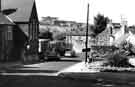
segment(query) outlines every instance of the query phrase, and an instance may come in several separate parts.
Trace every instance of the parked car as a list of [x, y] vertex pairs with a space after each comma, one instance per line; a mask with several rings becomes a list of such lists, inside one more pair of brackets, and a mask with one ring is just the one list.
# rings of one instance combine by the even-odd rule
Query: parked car
[[55, 48], [51, 48], [53, 49], [47, 49], [46, 53], [45, 51], [44, 54], [44, 59], [47, 60], [54, 59], [58, 60], [62, 57], [60, 57], [60, 53], [57, 52]]
[[63, 41], [57, 41], [59, 40], [51, 41], [47, 41], [43, 40], [39, 43], [41, 43], [40, 46], [40, 52], [39, 53], [40, 59], [46, 60], [51, 59], [55, 59], [59, 60], [61, 57], [65, 55], [65, 50], [66, 46], [65, 48], [65, 42]]
[[67, 49], [65, 52], [65, 56], [71, 57], [75, 57], [76, 56], [76, 52], [72, 49]]

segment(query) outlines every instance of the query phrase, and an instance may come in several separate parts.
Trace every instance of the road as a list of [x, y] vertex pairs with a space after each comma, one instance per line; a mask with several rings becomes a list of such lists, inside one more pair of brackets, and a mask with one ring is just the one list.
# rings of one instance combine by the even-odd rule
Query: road
[[[6, 74], [0, 74], [0, 87], [133, 87], [135, 86], [134, 73], [113, 73], [106, 72], [96, 73], [90, 74], [90, 73], [86, 75], [86, 74], [80, 76], [78, 73], [79, 76], [73, 75], [74, 73], [70, 74], [72, 75], [71, 77], [63, 76], [58, 76], [54, 73], [60, 72], [59, 71], [64, 69], [83, 60], [83, 58], [81, 57], [79, 58], [62, 58], [62, 60], [58, 61], [51, 61], [39, 63], [38, 64], [13, 67], [11, 67], [4, 72], [2, 72]], [[79, 78], [77, 77], [81, 77], [81, 79]], [[126, 79], [129, 78], [130, 76], [130, 79]], [[118, 81], [116, 79], [117, 77]], [[86, 78], [88, 79], [85, 79]], [[121, 81], [122, 80], [124, 81]]]
[[10, 67], [5, 70], [6, 73], [26, 73], [24, 74], [29, 73], [37, 73], [35, 74], [40, 73], [46, 73], [50, 74], [53, 73], [53, 74], [58, 72], [68, 67], [73, 65], [74, 64], [81, 62], [83, 59], [84, 58], [78, 57], [72, 58], [64, 57], [59, 60], [51, 60], [38, 63], [34, 64], [24, 65], [14, 66]]
[[[65, 84], [65, 86], [69, 84], [69, 81], [67, 84], [67, 82], [65, 83], [64, 79], [61, 77], [56, 76], [56, 73], [68, 67], [73, 65], [74, 64], [81, 62], [83, 59], [82, 57], [71, 58], [65, 57], [64, 58], [60, 58], [62, 59], [58, 61], [54, 60], [47, 61], [35, 64], [20, 66], [13, 66], [8, 68], [3, 71], [2, 72], [0, 76], [0, 87], [63, 87]], [[63, 85], [60, 83], [64, 83]]]

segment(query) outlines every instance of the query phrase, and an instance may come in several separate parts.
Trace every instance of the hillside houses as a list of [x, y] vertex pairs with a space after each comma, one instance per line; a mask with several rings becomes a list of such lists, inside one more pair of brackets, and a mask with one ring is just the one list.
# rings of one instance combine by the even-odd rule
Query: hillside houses
[[73, 30], [75, 30], [83, 26], [84, 25], [86, 24], [82, 23], [78, 23], [74, 21], [70, 21], [60, 20], [56, 17], [52, 17], [48, 16], [47, 17], [43, 17], [41, 21], [40, 22], [40, 32], [44, 32], [44, 31], [49, 29], [50, 31], [55, 32], [59, 31], [62, 32], [67, 32]]

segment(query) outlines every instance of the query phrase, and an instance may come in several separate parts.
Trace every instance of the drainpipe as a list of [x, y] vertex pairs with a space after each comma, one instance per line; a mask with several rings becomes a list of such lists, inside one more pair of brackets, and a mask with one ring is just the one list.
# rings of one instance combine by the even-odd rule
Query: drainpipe
[[2, 6], [1, 0], [0, 1], [0, 12], [2, 12], [2, 8], [1, 10]]

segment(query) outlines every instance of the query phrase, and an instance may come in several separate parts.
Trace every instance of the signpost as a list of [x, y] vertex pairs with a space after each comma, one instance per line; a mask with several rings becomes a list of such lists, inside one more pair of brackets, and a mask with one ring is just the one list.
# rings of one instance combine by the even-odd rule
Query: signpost
[[88, 49], [82, 49], [82, 52], [90, 52], [91, 48], [86, 48]]

